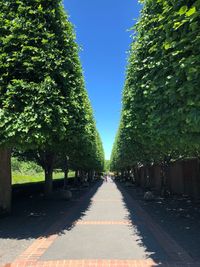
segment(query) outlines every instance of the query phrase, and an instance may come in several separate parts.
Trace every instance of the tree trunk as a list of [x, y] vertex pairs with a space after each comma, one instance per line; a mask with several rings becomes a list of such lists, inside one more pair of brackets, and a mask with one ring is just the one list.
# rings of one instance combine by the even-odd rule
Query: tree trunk
[[66, 189], [68, 185], [68, 169], [65, 169], [64, 172], [64, 189]]
[[64, 189], [67, 189], [68, 185], [68, 175], [69, 169], [68, 162], [68, 158], [66, 155], [63, 163], [65, 164], [63, 164], [64, 178]]
[[126, 180], [129, 181], [131, 180], [131, 174], [130, 176], [131, 172], [131, 168], [128, 168], [127, 171], [127, 176]]
[[76, 170], [75, 173], [75, 184], [78, 185], [79, 181], [79, 175], [80, 177], [79, 170]]
[[162, 172], [161, 181], [162, 181], [161, 186], [162, 184], [161, 189], [161, 195], [165, 197], [169, 196], [169, 188], [170, 172], [170, 163], [171, 157], [169, 156], [165, 156], [163, 162]]
[[94, 181], [95, 173], [94, 169], [93, 171], [92, 169], [91, 176], [91, 180]]
[[0, 148], [0, 213], [9, 213], [11, 210], [11, 203], [12, 187], [11, 180], [12, 182], [11, 175], [11, 153], [10, 149]]
[[45, 196], [48, 197], [51, 195], [53, 188], [53, 169], [49, 169], [51, 170], [45, 170]]
[[140, 169], [137, 165], [136, 170], [136, 178], [137, 176], [136, 184], [138, 187], [141, 186], [141, 167]]
[[146, 164], [145, 169], [146, 183], [146, 190], [151, 190], [151, 181], [150, 170], [151, 166], [148, 162], [148, 164]]
[[124, 170], [121, 170], [121, 178], [124, 179]]
[[92, 180], [92, 171], [90, 169], [88, 172], [88, 182], [91, 182]]
[[45, 197], [49, 197], [52, 193], [53, 187], [53, 173], [54, 161], [55, 157], [54, 153], [46, 151], [45, 150], [44, 158], [44, 162], [45, 178]]
[[139, 174], [139, 168], [136, 164], [135, 169], [135, 177], [136, 185], [139, 186], [140, 177]]

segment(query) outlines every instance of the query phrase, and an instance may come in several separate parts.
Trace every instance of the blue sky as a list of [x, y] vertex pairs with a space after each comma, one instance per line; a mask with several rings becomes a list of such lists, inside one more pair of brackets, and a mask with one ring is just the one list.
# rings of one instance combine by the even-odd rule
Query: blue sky
[[139, 15], [140, 6], [137, 0], [64, 0], [64, 6], [70, 16], [70, 20], [74, 24], [78, 43], [82, 48], [80, 55], [84, 71], [86, 86], [92, 105], [94, 112], [98, 130], [99, 131], [103, 142], [106, 158], [109, 160], [112, 147], [119, 123], [120, 117], [122, 92], [125, 79], [125, 70], [127, 62], [127, 52], [132, 39], [130, 38], [131, 32], [129, 30], [134, 24]]

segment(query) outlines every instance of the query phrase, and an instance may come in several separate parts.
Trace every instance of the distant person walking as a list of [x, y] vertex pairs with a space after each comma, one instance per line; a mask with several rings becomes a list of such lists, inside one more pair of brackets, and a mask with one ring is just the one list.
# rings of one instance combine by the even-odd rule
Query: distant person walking
[[109, 181], [108, 180], [107, 173], [104, 178], [105, 182]]

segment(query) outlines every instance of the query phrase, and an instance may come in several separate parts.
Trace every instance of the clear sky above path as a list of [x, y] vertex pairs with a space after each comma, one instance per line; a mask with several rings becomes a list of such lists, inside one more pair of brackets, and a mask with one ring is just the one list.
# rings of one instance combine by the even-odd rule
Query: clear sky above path
[[70, 16], [70, 20], [75, 26], [78, 44], [82, 47], [81, 60], [83, 66], [86, 85], [95, 115], [97, 126], [102, 139], [106, 155], [106, 159], [109, 159], [112, 147], [119, 123], [120, 117], [122, 92], [125, 78], [125, 71], [127, 60], [127, 53], [131, 40], [130, 36], [131, 32], [129, 30], [134, 24], [139, 15], [140, 6], [137, 0], [64, 0], [64, 5]]

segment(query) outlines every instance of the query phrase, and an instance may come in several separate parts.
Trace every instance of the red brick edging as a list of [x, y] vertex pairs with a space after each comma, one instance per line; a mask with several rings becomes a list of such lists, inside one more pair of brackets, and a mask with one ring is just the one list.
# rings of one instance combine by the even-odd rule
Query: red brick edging
[[[45, 237], [41, 237], [35, 240], [13, 263], [4, 265], [4, 267], [200, 267], [200, 262], [194, 262], [192, 258], [157, 224], [154, 221], [142, 207], [126, 192], [126, 196], [127, 200], [131, 202], [136, 212], [140, 217], [144, 223], [150, 230], [159, 243], [167, 253], [170, 257], [173, 262], [169, 262], [157, 263], [151, 259], [147, 260], [72, 260], [50, 261], [38, 261], [40, 257], [44, 254], [47, 249], [51, 246], [58, 236], [56, 232], [59, 228], [66, 224], [65, 219], [58, 222], [51, 226], [48, 232], [54, 234], [50, 234]], [[126, 221], [83, 221], [79, 220], [72, 224], [74, 225], [106, 225], [104, 224], [113, 225], [132, 225], [132, 222], [128, 220]], [[104, 201], [115, 201], [113, 198], [113, 200], [109, 199]], [[104, 200], [95, 200], [94, 201], [102, 201]], [[72, 211], [70, 209], [68, 212]]]
[[126, 220], [128, 221], [88, 221], [80, 220], [76, 222], [75, 225], [132, 225], [131, 221]]
[[50, 261], [40, 261], [36, 262], [32, 261], [21, 261], [14, 263], [5, 265], [4, 267], [199, 267], [200, 263], [183, 263], [177, 262], [173, 263], [169, 262], [161, 263], [157, 263], [150, 259], [148, 260], [72, 260]]
[[[185, 264], [185, 262], [194, 262], [193, 258], [172, 238], [169, 234], [165, 232], [161, 226], [157, 224], [147, 212], [134, 200], [130, 194], [120, 187], [121, 189], [126, 192], [125, 197], [131, 204], [133, 207], [135, 211], [139, 216], [143, 224], [150, 230], [154, 237], [160, 245], [166, 252], [172, 261], [177, 262], [182, 262], [182, 264]], [[197, 266], [200, 267], [200, 265]], [[182, 265], [177, 265], [180, 266]]]
[[44, 235], [38, 238], [21, 254], [17, 257], [13, 263], [14, 264], [21, 262], [25, 263], [23, 262], [32, 261], [30, 262], [35, 261], [34, 262], [38, 261], [40, 257], [44, 254], [47, 249], [51, 246], [58, 236], [58, 234], [59, 230], [67, 225], [66, 220], [67, 215], [68, 213], [69, 214], [73, 211], [75, 207], [78, 207], [79, 203], [84, 200], [87, 196], [91, 196], [90, 195], [93, 190], [93, 188], [91, 188], [87, 193], [80, 197], [76, 204], [71, 206], [67, 213], [62, 216], [59, 220], [49, 227]]

